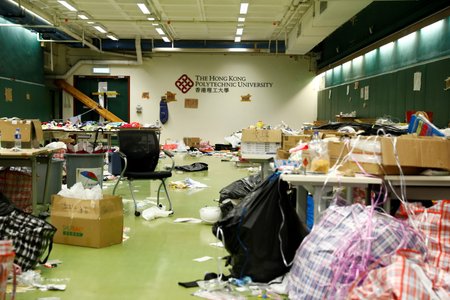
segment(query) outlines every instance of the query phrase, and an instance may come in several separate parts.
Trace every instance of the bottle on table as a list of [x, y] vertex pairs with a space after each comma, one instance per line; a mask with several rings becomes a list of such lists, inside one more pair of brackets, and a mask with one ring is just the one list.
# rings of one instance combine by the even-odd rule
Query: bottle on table
[[16, 128], [16, 130], [14, 136], [14, 141], [15, 141], [13, 150], [16, 151], [20, 151], [22, 147], [21, 140], [21, 135], [20, 128]]

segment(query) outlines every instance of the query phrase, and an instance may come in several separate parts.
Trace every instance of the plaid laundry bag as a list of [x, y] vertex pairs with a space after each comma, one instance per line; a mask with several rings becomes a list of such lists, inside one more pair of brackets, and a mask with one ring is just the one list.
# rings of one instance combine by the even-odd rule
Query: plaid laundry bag
[[32, 213], [32, 181], [31, 174], [23, 171], [13, 170], [6, 168], [0, 172], [0, 192], [4, 194], [9, 200], [13, 202], [16, 207], [26, 212]]
[[410, 215], [409, 219], [417, 224], [418, 229], [423, 232], [425, 238], [425, 242], [428, 249], [427, 255], [427, 259], [429, 263], [450, 273], [450, 200], [441, 200], [436, 202], [436, 204], [428, 208], [418, 207], [413, 204], [407, 203], [407, 205], [413, 207], [414, 214]]
[[15, 254], [14, 263], [20, 266], [23, 271], [35, 268], [38, 263], [46, 263], [52, 249], [53, 241], [53, 237], [56, 232], [56, 228], [52, 225], [44, 220], [22, 211], [18, 209], [0, 192], [0, 239], [7, 240], [12, 240]]
[[314, 226], [312, 231], [303, 241], [296, 253], [293, 264], [288, 277], [288, 294], [290, 299], [345, 299], [352, 284], [359, 274], [367, 271], [370, 265], [382, 257], [394, 254], [399, 248], [408, 248], [415, 249], [422, 253], [426, 251], [420, 236], [408, 224], [397, 220], [390, 216], [376, 212], [370, 207], [366, 207], [359, 204], [354, 204], [349, 206], [341, 206], [333, 205], [328, 208], [320, 222]]
[[[398, 300], [416, 299], [427, 300], [450, 299], [450, 273], [424, 262], [424, 258], [423, 254], [417, 251], [405, 249], [400, 249], [395, 255], [387, 257], [390, 262], [387, 266], [375, 269], [369, 272], [361, 285], [355, 288], [351, 288], [348, 299], [355, 300], [384, 299], [400, 299]], [[356, 280], [354, 286], [358, 283]]]

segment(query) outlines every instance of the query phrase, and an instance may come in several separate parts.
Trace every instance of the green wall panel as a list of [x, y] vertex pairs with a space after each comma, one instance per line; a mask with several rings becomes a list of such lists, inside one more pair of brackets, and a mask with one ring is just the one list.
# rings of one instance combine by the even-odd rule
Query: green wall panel
[[[49, 91], [46, 87], [30, 84], [25, 84], [23, 83], [0, 79], [0, 117], [16, 117], [24, 119], [39, 119], [42, 121], [47, 121], [52, 119], [52, 103]], [[12, 91], [12, 101], [6, 101], [5, 89]]]
[[[16, 27], [0, 27], [0, 117], [38, 118], [44, 121], [49, 120], [53, 118], [53, 103], [51, 94], [44, 83], [43, 55], [43, 51], [34, 33], [21, 27]], [[5, 96], [5, 89], [12, 89], [13, 98], [12, 101], [6, 101]], [[8, 24], [9, 22], [0, 17], [0, 24]]]
[[[323, 120], [335, 121], [335, 115], [341, 112], [348, 113], [356, 110], [358, 118], [377, 118], [389, 116], [396, 121], [405, 121], [406, 110], [421, 110], [433, 112], [435, 124], [440, 127], [446, 127], [450, 120], [450, 91], [444, 91], [444, 80], [450, 76], [450, 16], [389, 44], [385, 45], [351, 61], [326, 72], [325, 77], [325, 90], [319, 93], [322, 97], [331, 91], [332, 97], [329, 104], [322, 100], [318, 104], [318, 115]], [[421, 73], [421, 89], [414, 92], [414, 73]], [[369, 100], [361, 99], [361, 89], [369, 85]], [[345, 94], [347, 85], [354, 87], [356, 82], [360, 87], [356, 89], [350, 88], [349, 95]]]
[[[411, 110], [421, 110], [433, 112], [433, 122], [440, 127], [446, 127], [450, 120], [450, 90], [444, 91], [444, 80], [450, 76], [450, 58], [446, 58], [438, 61], [393, 72], [325, 89], [319, 92], [318, 113], [318, 118], [322, 120], [335, 121], [335, 115], [341, 112], [348, 113], [355, 110], [359, 118], [378, 118], [386, 116], [390, 116], [394, 121], [405, 121], [406, 111]], [[413, 91], [414, 75], [415, 72], [420, 72], [422, 77], [420, 91]], [[369, 85], [369, 100], [365, 100], [361, 99], [361, 89]], [[328, 104], [324, 99], [328, 100], [328, 96], [330, 89], [332, 96]], [[346, 88], [348, 84], [350, 86], [349, 95], [346, 95]], [[354, 88], [355, 82], [360, 85], [356, 91]], [[351, 101], [348, 100], [351, 95]]]

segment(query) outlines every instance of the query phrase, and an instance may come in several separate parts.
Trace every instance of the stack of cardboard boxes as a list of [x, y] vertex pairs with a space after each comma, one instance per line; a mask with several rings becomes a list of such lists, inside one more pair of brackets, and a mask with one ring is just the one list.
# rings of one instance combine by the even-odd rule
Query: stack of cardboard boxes
[[246, 154], [271, 154], [276, 155], [278, 148], [280, 148], [282, 139], [282, 134], [281, 130], [259, 129], [242, 129], [241, 148], [241, 153]]

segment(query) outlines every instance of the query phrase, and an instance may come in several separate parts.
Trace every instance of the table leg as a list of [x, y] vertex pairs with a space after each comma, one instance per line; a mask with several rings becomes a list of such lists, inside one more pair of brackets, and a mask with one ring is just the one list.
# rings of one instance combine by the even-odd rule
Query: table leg
[[38, 189], [37, 166], [37, 161], [36, 156], [33, 156], [30, 158], [31, 162], [31, 166], [32, 194], [32, 208], [33, 214], [37, 214], [37, 202], [38, 194], [37, 187]]
[[308, 191], [302, 186], [296, 186], [296, 210], [298, 215], [300, 219], [301, 220], [306, 223], [307, 202]]

